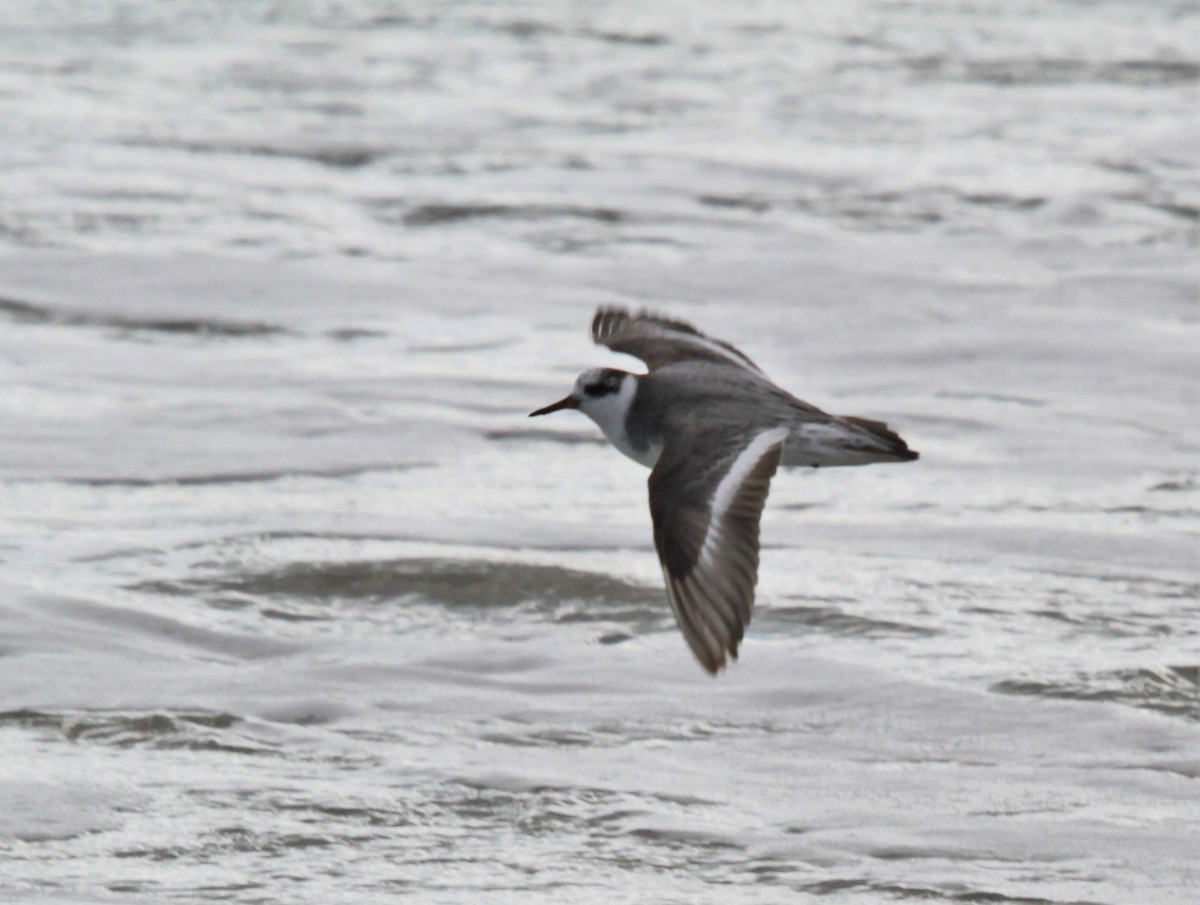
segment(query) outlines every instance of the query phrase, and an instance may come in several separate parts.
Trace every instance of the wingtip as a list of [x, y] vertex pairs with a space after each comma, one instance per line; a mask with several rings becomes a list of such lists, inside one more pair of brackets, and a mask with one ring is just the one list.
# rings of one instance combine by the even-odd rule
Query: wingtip
[[601, 343], [604, 338], [612, 332], [614, 321], [624, 321], [630, 318], [630, 312], [626, 307], [618, 305], [602, 305], [597, 307], [590, 326], [589, 334], [593, 342]]
[[738, 644], [735, 640], [729, 648], [717, 650], [715, 656], [711, 650], [706, 652], [709, 656], [705, 659], [700, 659], [697, 655], [697, 660], [700, 664], [711, 677], [716, 678], [730, 665], [729, 660], [736, 661], [738, 657]]

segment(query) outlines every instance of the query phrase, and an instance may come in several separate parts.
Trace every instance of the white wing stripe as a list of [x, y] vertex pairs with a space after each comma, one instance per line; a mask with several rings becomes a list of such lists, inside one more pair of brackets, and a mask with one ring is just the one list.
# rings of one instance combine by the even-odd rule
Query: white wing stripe
[[710, 522], [700, 553], [700, 563], [706, 566], [711, 564], [715, 551], [720, 547], [722, 531], [720, 526], [729, 508], [737, 498], [739, 489], [751, 471], [773, 446], [786, 439], [788, 432], [786, 428], [781, 427], [765, 431], [756, 436], [738, 456], [718, 485], [712, 497]]

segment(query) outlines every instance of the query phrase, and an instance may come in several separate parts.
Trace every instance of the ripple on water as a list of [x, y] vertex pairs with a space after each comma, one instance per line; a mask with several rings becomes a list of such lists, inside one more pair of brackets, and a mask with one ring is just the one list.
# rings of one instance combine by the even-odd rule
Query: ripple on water
[[329, 605], [426, 605], [443, 610], [480, 611], [496, 616], [554, 622], [619, 622], [634, 631], [651, 631], [669, 626], [672, 620], [661, 591], [595, 572], [536, 564], [453, 558], [418, 558], [329, 562], [296, 562], [256, 571], [243, 570], [185, 578], [142, 581], [128, 587], [143, 593], [193, 598], [222, 609], [257, 609], [264, 617], [299, 622], [342, 617]]
[[765, 735], [777, 733], [779, 728], [767, 722], [756, 723], [683, 720], [624, 721], [548, 728], [542, 726], [526, 727], [520, 718], [510, 717], [506, 719], [510, 726], [503, 731], [492, 731], [481, 735], [482, 740], [495, 744], [518, 747], [556, 748], [561, 747], [614, 748], [641, 744], [709, 742], [715, 739], [740, 737], [749, 732]]
[[61, 310], [12, 299], [0, 298], [0, 315], [18, 323], [51, 324], [80, 327], [97, 327], [125, 331], [227, 338], [259, 338], [291, 332], [280, 326], [261, 322], [187, 317], [137, 317], [108, 312], [92, 312]]
[[1093, 673], [1080, 673], [1070, 679], [1056, 681], [1020, 680], [1003, 680], [992, 685], [992, 690], [1003, 693], [1082, 701], [1095, 701], [1120, 703], [1200, 722], [1200, 667], [1192, 665], [1160, 668], [1124, 669]]
[[278, 753], [278, 746], [247, 734], [239, 717], [223, 712], [188, 711], [168, 712], [48, 711], [22, 709], [0, 713], [0, 727], [13, 726], [32, 730], [47, 737], [60, 738], [71, 742], [92, 743], [122, 748], [141, 747], [163, 750], [211, 751], [253, 755]]
[[702, 829], [707, 803], [586, 786], [525, 785], [494, 778], [464, 776], [432, 781], [407, 781], [371, 789], [324, 783], [305, 788], [246, 788], [239, 791], [195, 789], [190, 795], [189, 809], [209, 814], [206, 825], [167, 844], [132, 832], [118, 858], [176, 863], [182, 871], [196, 871], [231, 854], [267, 854], [280, 869], [292, 859], [303, 858], [309, 871], [336, 870], [350, 855], [370, 872], [357, 878], [364, 891], [390, 884], [469, 889], [477, 882], [494, 891], [570, 886], [583, 874], [599, 872], [625, 882], [637, 875], [650, 878], [661, 870], [689, 870], [717, 880], [745, 859], [744, 849], [733, 839]]
[[763, 626], [784, 628], [798, 626], [815, 629], [837, 635], [875, 638], [892, 636], [931, 637], [941, 633], [936, 629], [897, 621], [877, 619], [848, 613], [835, 606], [811, 606], [787, 605], [760, 608], [757, 613], [758, 620]]

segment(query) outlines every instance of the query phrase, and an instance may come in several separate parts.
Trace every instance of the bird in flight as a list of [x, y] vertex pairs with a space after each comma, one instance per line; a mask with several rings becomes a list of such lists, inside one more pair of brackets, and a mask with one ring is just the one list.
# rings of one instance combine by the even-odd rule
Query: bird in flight
[[569, 396], [531, 413], [531, 417], [574, 408], [591, 418], [618, 450], [651, 470], [648, 484], [655, 545], [663, 572], [668, 600], [682, 634], [701, 665], [714, 676], [736, 654], [751, 616], [759, 558], [759, 524], [771, 481], [778, 467], [844, 466], [917, 460], [918, 454], [882, 422], [859, 417], [830, 415], [774, 385], [748, 357], [728, 343], [704, 335], [688, 323], [645, 312], [632, 313], [620, 307], [600, 307], [593, 318], [590, 331], [593, 342], [643, 360], [649, 372], [636, 374], [610, 368], [590, 369], [579, 375]]

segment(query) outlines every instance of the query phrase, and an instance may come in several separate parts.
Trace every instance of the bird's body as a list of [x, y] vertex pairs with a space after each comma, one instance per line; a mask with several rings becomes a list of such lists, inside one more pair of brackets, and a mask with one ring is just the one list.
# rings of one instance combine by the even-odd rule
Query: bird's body
[[653, 467], [668, 436], [688, 429], [699, 411], [710, 428], [737, 434], [751, 434], [773, 427], [787, 428], [788, 434], [780, 464], [784, 467], [848, 466], [915, 458], [899, 438], [878, 422], [831, 416], [799, 400], [758, 374], [713, 362], [687, 361], [669, 365], [644, 375], [628, 374], [609, 405], [581, 406], [618, 450], [646, 467]]
[[570, 396], [531, 414], [538, 415], [575, 407], [591, 418], [619, 451], [652, 470], [649, 485], [655, 539], [670, 602], [682, 632], [699, 661], [713, 674], [725, 665], [726, 651], [734, 657], [750, 616], [757, 574], [759, 521], [772, 476], [779, 466], [841, 466], [914, 460], [919, 456], [881, 422], [827, 414], [777, 387], [745, 356], [729, 344], [705, 337], [688, 324], [647, 314], [632, 315], [622, 309], [602, 308], [595, 315], [591, 330], [593, 341], [643, 359], [650, 368], [643, 376], [607, 368], [584, 371]]

